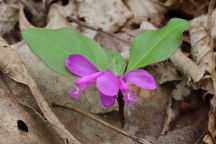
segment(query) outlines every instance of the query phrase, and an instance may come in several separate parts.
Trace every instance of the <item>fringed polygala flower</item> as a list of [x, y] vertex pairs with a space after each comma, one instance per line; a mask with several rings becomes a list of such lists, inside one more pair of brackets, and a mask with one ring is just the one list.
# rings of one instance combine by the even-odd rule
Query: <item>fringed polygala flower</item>
[[67, 58], [65, 62], [66, 66], [70, 72], [80, 77], [75, 83], [76, 87], [73, 87], [71, 91], [70, 92], [70, 96], [72, 96], [76, 101], [80, 95], [80, 92], [88, 88], [88, 86], [94, 84], [95, 82], [100, 92], [100, 96], [101, 102], [104, 107], [109, 107], [113, 106], [115, 102], [116, 96], [120, 89], [123, 96], [123, 100], [125, 101], [126, 105], [130, 105], [135, 104], [136, 100], [136, 93], [133, 93], [129, 87], [126, 83], [127, 82], [133, 83], [134, 84], [139, 87], [146, 89], [155, 89], [156, 87], [156, 83], [152, 75], [147, 72], [147, 71], [139, 69], [133, 70], [129, 72], [123, 77], [119, 75], [117, 77], [111, 70], [107, 70], [99, 71], [88, 59], [83, 56], [79, 54], [72, 54]]

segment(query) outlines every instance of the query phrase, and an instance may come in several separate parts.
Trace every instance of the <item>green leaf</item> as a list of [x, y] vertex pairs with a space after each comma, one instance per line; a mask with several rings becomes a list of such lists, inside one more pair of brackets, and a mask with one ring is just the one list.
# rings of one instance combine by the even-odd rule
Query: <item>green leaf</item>
[[73, 74], [69, 72], [65, 66], [65, 59], [71, 54], [80, 54], [84, 56], [88, 59], [100, 70], [106, 70], [108, 67], [107, 57], [105, 51], [95, 42], [89, 38], [81, 34], [75, 30], [71, 28], [64, 28], [53, 30], [46, 29], [40, 28], [32, 28], [34, 29], [29, 29], [22, 32], [23, 37], [26, 42], [34, 54], [38, 56], [41, 60], [43, 60], [48, 67], [55, 71], [64, 75], [70, 76]]
[[130, 57], [127, 72], [132, 70], [135, 69], [157, 62], [162, 61], [170, 57], [176, 51], [179, 46], [181, 42], [182, 36], [183, 31], [186, 29], [190, 26], [189, 22], [185, 20], [177, 18], [174, 18], [169, 21], [167, 25], [162, 28], [158, 30], [151, 30], [144, 32], [136, 37], [133, 42], [130, 51]]
[[114, 72], [115, 75], [123, 75], [124, 72], [126, 67], [126, 63], [124, 58], [117, 52], [111, 49], [106, 49], [107, 57], [108, 57], [109, 69]]

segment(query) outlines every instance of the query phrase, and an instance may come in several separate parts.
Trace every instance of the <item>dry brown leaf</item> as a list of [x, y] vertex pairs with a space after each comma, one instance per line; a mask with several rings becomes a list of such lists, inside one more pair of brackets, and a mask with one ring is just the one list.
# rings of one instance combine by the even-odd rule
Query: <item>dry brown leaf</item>
[[208, 16], [204, 15], [196, 18], [191, 21], [191, 26], [189, 31], [191, 44], [192, 48], [191, 54], [193, 59], [195, 63], [206, 70], [211, 73], [215, 68], [215, 60], [213, 54], [213, 50], [211, 46], [211, 42], [210, 37], [208, 30]]
[[[68, 16], [74, 16], [76, 15], [75, 10], [74, 4], [73, 0], [70, 0], [68, 4], [66, 6], [58, 5], [60, 4], [55, 4], [51, 5], [47, 18], [47, 24], [45, 28], [50, 29], [56, 29], [64, 27], [71, 27], [77, 29], [78, 27], [78, 25], [73, 23], [68, 22], [66, 18]], [[31, 28], [32, 28], [36, 27], [30, 23], [27, 18], [24, 12], [24, 8], [23, 5], [19, 12], [19, 26], [21, 31]]]
[[208, 134], [204, 136], [203, 141], [204, 142], [207, 144], [214, 144], [214, 143], [210, 135]]
[[192, 126], [188, 126], [181, 129], [178, 129], [170, 132], [166, 135], [162, 136], [159, 137], [158, 142], [158, 143], [163, 144], [194, 144], [201, 134], [203, 130], [198, 127]]
[[[2, 76], [0, 73], [0, 107], [1, 105], [0, 114], [0, 125], [1, 129], [0, 134], [0, 143], [3, 144], [22, 144], [26, 143], [37, 144], [44, 144], [48, 143], [59, 144], [64, 142], [58, 139], [58, 136], [50, 134], [53, 132], [47, 130], [46, 126], [40, 127], [41, 125], [36, 124], [36, 119], [33, 120], [33, 119], [30, 114], [25, 111], [24, 110], [15, 100], [12, 95], [9, 88], [8, 88], [5, 83], [2, 79], [1, 80]], [[53, 137], [51, 138], [50, 136], [54, 136], [54, 139]]]
[[[79, 26], [73, 23], [68, 22], [66, 18], [67, 16], [71, 16], [71, 15], [75, 14], [75, 10], [73, 1], [70, 0], [70, 3], [64, 7], [60, 6], [62, 5], [54, 4], [52, 5], [49, 10], [48, 17], [48, 22], [46, 27], [44, 28], [52, 29], [56, 29], [64, 27], [69, 27], [77, 29], [78, 27]], [[68, 11], [69, 10], [71, 11]]]
[[0, 52], [1, 50], [0, 57], [0, 68], [3, 73], [4, 74], [16, 81], [24, 84], [28, 86], [32, 93], [34, 97], [44, 116], [51, 125], [55, 131], [66, 141], [64, 142], [68, 141], [69, 144], [76, 143], [74, 144], [79, 144], [79, 143], [74, 137], [64, 126], [58, 119], [54, 113], [52, 111], [48, 104], [45, 100], [38, 88], [35, 82], [30, 75], [19, 57], [1, 37], [0, 42]]
[[79, 18], [83, 18], [88, 24], [94, 27], [103, 29], [104, 31], [113, 32], [117, 31], [127, 20], [128, 19], [132, 17], [132, 14], [123, 3], [122, 1], [110, 0], [102, 0], [104, 1], [98, 0], [80, 0], [77, 2], [78, 8], [77, 7], [78, 11], [77, 10], [78, 16]]
[[172, 98], [173, 96], [174, 100], [178, 101], [182, 101], [183, 99], [183, 94], [184, 88], [186, 85], [186, 81], [182, 80], [181, 82], [177, 84], [175, 89], [173, 89], [172, 94]]
[[168, 62], [163, 62], [165, 63], [158, 63], [151, 65], [154, 70], [155, 72], [156, 70], [157, 76], [160, 76], [159, 83], [159, 84], [163, 84], [167, 82], [176, 81], [181, 80], [182, 79], [175, 68], [174, 67], [173, 65]]
[[158, 0], [154, 0], [156, 1], [150, 0], [125, 0], [125, 2], [130, 9], [133, 13], [135, 17], [140, 16], [147, 16], [158, 15], [162, 15], [167, 12], [167, 10], [163, 5], [162, 7], [159, 3], [161, 2]]
[[179, 49], [178, 49], [175, 54], [173, 54], [170, 58], [170, 59], [174, 65], [175, 65], [177, 69], [183, 73], [189, 80], [192, 78], [194, 82], [198, 82], [203, 76], [205, 72], [205, 69], [196, 65], [193, 61], [183, 54], [183, 52]]
[[[212, 75], [211, 76], [213, 81], [214, 91], [214, 95], [212, 99], [211, 100], [212, 109], [211, 107], [209, 114], [208, 129], [212, 137], [215, 137], [216, 135], [216, 113], [215, 115], [216, 111], [216, 98], [215, 94], [216, 90], [216, 73], [214, 72], [210, 74]], [[214, 141], [215, 143], [215, 138]]]
[[162, 131], [161, 132], [162, 136], [163, 135], [170, 131], [171, 123], [172, 122], [179, 116], [180, 112], [180, 108], [181, 102], [179, 101], [173, 100], [172, 97], [174, 95], [170, 95], [168, 107], [167, 108], [166, 115]]
[[143, 89], [134, 85], [135, 84], [129, 83], [128, 84], [132, 91], [137, 93], [137, 96], [144, 98], [144, 99], [149, 98], [155, 95], [156, 90], [153, 90]]
[[14, 29], [15, 24], [18, 22], [18, 12], [20, 7], [19, 4], [18, 0], [9, 0], [5, 1], [0, 1], [0, 35], [5, 34], [9, 32]]

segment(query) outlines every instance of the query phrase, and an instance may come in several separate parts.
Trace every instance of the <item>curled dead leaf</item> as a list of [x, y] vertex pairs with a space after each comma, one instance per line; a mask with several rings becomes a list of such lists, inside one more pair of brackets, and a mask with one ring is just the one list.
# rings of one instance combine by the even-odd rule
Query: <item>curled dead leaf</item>
[[215, 60], [213, 54], [213, 50], [211, 46], [211, 36], [209, 35], [208, 28], [208, 16], [206, 15], [195, 18], [191, 22], [191, 26], [189, 31], [191, 44], [192, 48], [192, 57], [195, 63], [206, 70], [211, 73], [215, 68]]
[[[40, 127], [43, 125], [39, 125], [36, 121], [36, 119], [33, 120], [32, 116], [21, 107], [16, 101], [13, 97], [13, 96], [6, 84], [2, 79], [3, 75], [0, 74], [0, 107], [1, 105], [0, 114], [0, 125], [1, 129], [0, 134], [0, 143], [5, 144], [13, 144], [17, 143], [22, 144], [20, 143], [42, 144], [49, 143], [58, 144], [63, 143], [63, 141], [59, 139], [59, 137], [55, 135], [51, 134], [53, 133], [46, 128], [47, 126]], [[50, 136], [54, 136], [54, 138], [52, 137]], [[51, 129], [50, 126], [49, 129]]]
[[205, 69], [196, 65], [193, 61], [183, 54], [181, 50], [179, 49], [178, 49], [175, 54], [170, 57], [170, 58], [172, 62], [176, 67], [179, 71], [183, 72], [184, 75], [190, 80], [192, 78], [194, 82], [198, 82], [203, 76], [205, 72]]
[[0, 52], [1, 50], [0, 57], [0, 70], [6, 75], [12, 79], [23, 84], [27, 85], [31, 91], [37, 103], [44, 115], [44, 116], [51, 125], [54, 130], [66, 141], [70, 144], [75, 143], [75, 144], [79, 144], [80, 142], [75, 139], [73, 135], [71, 135], [71, 134], [59, 120], [53, 112], [46, 101], [45, 100], [37, 86], [35, 82], [30, 75], [27, 70], [23, 63], [19, 57], [1, 37], [0, 39]]

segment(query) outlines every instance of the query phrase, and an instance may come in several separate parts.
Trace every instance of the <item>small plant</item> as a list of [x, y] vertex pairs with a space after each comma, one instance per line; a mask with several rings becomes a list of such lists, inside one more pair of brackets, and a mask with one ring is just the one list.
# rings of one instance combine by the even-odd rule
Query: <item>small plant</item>
[[139, 69], [147, 65], [165, 60], [171, 56], [176, 51], [180, 44], [183, 31], [189, 27], [190, 23], [182, 19], [174, 18], [169, 21], [167, 25], [158, 30], [152, 30], [146, 31], [137, 36], [132, 43], [128, 65], [126, 67], [126, 62], [120, 54], [110, 49], [104, 50], [95, 42], [87, 37], [86, 37], [75, 30], [71, 28], [63, 28], [55, 30], [51, 30], [39, 28], [29, 29], [22, 32], [23, 37], [34, 54], [41, 58], [49, 68], [61, 74], [68, 76], [73, 76], [75, 75], [80, 77], [75, 83], [75, 85], [69, 93], [74, 100], [78, 100], [81, 91], [87, 89], [89, 85], [96, 83], [97, 86], [100, 92], [100, 96], [101, 102], [104, 107], [112, 107], [117, 98], [119, 105], [120, 113], [123, 114], [124, 103], [127, 105], [131, 105], [135, 104], [136, 98], [136, 94], [132, 92], [130, 88], [125, 82], [129, 82], [134, 84], [139, 87], [146, 89], [156, 89], [156, 83], [152, 75], [145, 70]]

